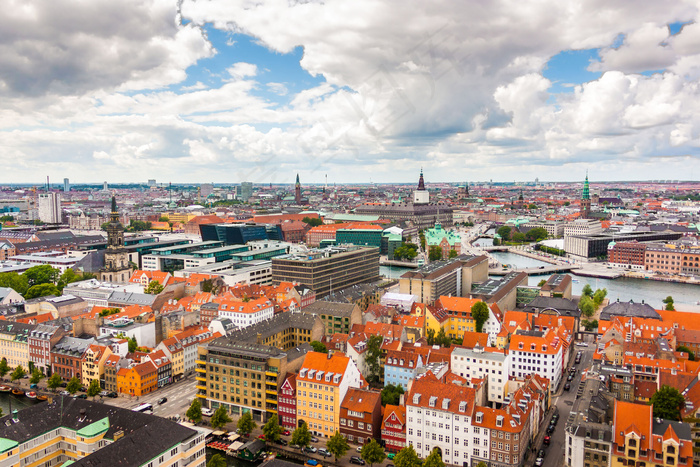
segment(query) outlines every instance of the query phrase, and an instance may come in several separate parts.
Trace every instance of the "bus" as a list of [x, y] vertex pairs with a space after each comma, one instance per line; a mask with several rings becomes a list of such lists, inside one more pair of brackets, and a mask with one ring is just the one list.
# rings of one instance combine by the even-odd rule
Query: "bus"
[[143, 403], [133, 409], [133, 411], [140, 412], [153, 411], [153, 407], [152, 404], [148, 403]]

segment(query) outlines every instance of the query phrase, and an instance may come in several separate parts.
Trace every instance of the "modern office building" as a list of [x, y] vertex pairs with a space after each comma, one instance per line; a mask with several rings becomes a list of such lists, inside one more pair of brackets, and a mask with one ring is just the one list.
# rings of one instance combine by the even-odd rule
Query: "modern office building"
[[239, 199], [246, 203], [252, 196], [253, 194], [253, 186], [252, 182], [242, 182], [241, 184], [239, 194], [240, 192]]
[[612, 242], [629, 242], [631, 241], [644, 242], [678, 240], [684, 235], [681, 233], [670, 231], [664, 232], [641, 232], [619, 233], [604, 233], [588, 235], [565, 235], [564, 244], [564, 248], [568, 256], [584, 261], [604, 256], [608, 254], [608, 245]]
[[312, 250], [306, 253], [281, 256], [272, 258], [272, 267], [273, 283], [278, 284], [282, 282], [295, 282], [308, 287], [315, 291], [317, 297], [323, 297], [329, 294], [334, 290], [339, 290], [355, 285], [379, 280], [379, 248], [341, 245], [322, 249]]
[[70, 191], [70, 187], [69, 178], [64, 178], [64, 183], [63, 190], [64, 192], [68, 192]]
[[39, 194], [38, 201], [38, 212], [39, 220], [48, 224], [58, 224], [62, 222], [62, 214], [60, 204], [61, 198], [59, 193], [50, 192]]
[[244, 224], [204, 224], [200, 225], [200, 229], [202, 241], [217, 241], [224, 242], [225, 245], [244, 245], [251, 241], [260, 240], [283, 240], [283, 233], [280, 225], [272, 224], [263, 224], [248, 223]]
[[488, 279], [488, 260], [486, 256], [472, 256], [462, 255], [453, 259], [433, 262], [417, 270], [404, 273], [399, 280], [400, 293], [418, 296], [418, 302], [432, 304], [441, 296], [468, 296], [474, 284], [483, 282]]
[[0, 456], [3, 465], [16, 467], [34, 465], [50, 466], [59, 465], [86, 466], [174, 466], [203, 467], [205, 463], [205, 432], [178, 424], [168, 419], [115, 406], [57, 395], [52, 402], [33, 405], [0, 418]]

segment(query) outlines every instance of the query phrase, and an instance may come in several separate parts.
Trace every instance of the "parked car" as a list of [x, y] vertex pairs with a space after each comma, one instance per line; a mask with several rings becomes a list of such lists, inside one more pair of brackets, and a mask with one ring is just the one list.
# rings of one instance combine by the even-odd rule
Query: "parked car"
[[544, 449], [540, 449], [538, 453], [538, 457], [544, 458], [546, 455], [546, 453]]
[[311, 442], [317, 443], [320, 440], [317, 437], [313, 436], [310, 438]]
[[565, 382], [564, 389], [565, 391], [569, 391], [571, 386], [571, 385], [568, 381], [566, 384]]
[[288, 430], [286, 429], [281, 432], [281, 435], [287, 436], [291, 435], [291, 432]]
[[553, 425], [549, 425], [546, 431], [547, 434], [550, 435], [555, 431], [555, 426]]
[[350, 459], [350, 463], [352, 464], [361, 465], [365, 465], [365, 461], [361, 458], [357, 456], [351, 456]]
[[202, 408], [201, 411], [202, 411], [202, 415], [210, 417], [212, 416], [214, 412], [209, 408]]
[[65, 382], [61, 382], [60, 387], [66, 388], [67, 386], [67, 382], [63, 381]]
[[34, 383], [32, 384], [30, 384], [30, 389], [36, 389], [38, 388], [38, 384]]
[[300, 446], [296, 444], [290, 444], [289, 447], [293, 449], [300, 449]]
[[314, 454], [317, 452], [317, 448], [316, 448], [312, 446], [307, 446], [302, 449], [302, 452]]
[[108, 397], [113, 398], [117, 398], [118, 396], [119, 395], [115, 392], [110, 392], [109, 394], [108, 392]]
[[573, 380], [574, 376], [574, 375], [570, 373], [567, 377], [567, 381], [569, 381], [569, 382]]
[[308, 459], [305, 463], [304, 465], [312, 467], [315, 467], [320, 465], [318, 461], [314, 459]]
[[537, 458], [535, 461], [535, 466], [538, 467], [542, 467], [543, 465], [544, 459], [542, 458]]
[[264, 441], [266, 440], [266, 438], [264, 434], [262, 434], [258, 436], [258, 439], [260, 439]]
[[289, 443], [285, 440], [281, 438], [276, 441], [275, 442], [280, 445], [285, 446], [289, 445], [287, 444]]
[[331, 457], [332, 455], [327, 449], [323, 448], [319, 448], [317, 451], [318, 454], [323, 456], [326, 457]]
[[158, 404], [161, 405], [167, 402], [167, 397], [163, 397], [158, 400]]
[[547, 435], [547, 436], [544, 437], [543, 442], [544, 445], [549, 445], [551, 441], [551, 437]]
[[389, 460], [393, 460], [395, 456], [395, 453], [389, 453], [388, 452], [387, 457]]
[[64, 390], [60, 392], [60, 395], [67, 396], [71, 395], [69, 391]]
[[581, 347], [588, 347], [588, 343], [584, 342], [578, 342], [574, 345]]
[[356, 448], [356, 452], [361, 453], [362, 449], [363, 446], [359, 446]]

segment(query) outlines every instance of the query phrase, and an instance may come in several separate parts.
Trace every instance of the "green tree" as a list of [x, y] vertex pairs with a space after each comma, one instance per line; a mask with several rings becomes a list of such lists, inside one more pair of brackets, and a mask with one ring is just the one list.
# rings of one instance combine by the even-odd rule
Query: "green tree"
[[537, 205], [531, 203], [531, 204], [528, 205], [528, 209], [530, 210], [534, 210], [537, 209]]
[[582, 292], [582, 296], [585, 296], [592, 297], [594, 292], [593, 291], [590, 285], [591, 284], [587, 284], [583, 287]]
[[334, 435], [327, 441], [326, 445], [327, 449], [330, 453], [334, 455], [335, 461], [337, 464], [338, 458], [342, 458], [348, 451], [350, 447], [345, 437], [336, 431]]
[[66, 389], [70, 394], [74, 394], [80, 390], [81, 386], [81, 382], [78, 378], [74, 376], [74, 377], [70, 379], [67, 385]]
[[374, 464], [382, 463], [386, 457], [385, 451], [378, 443], [373, 437], [371, 441], [363, 446], [360, 453], [362, 459], [369, 463], [370, 467]]
[[196, 424], [201, 422], [203, 416], [202, 411], [202, 407], [200, 399], [196, 396], [192, 401], [190, 406], [186, 412], [185, 416], [190, 420], [191, 420]]
[[23, 274], [27, 279], [30, 287], [41, 284], [55, 284], [57, 281], [60, 273], [59, 269], [54, 268], [49, 265], [40, 265], [38, 266], [34, 266], [26, 270]]
[[676, 351], [680, 352], [684, 352], [688, 354], [688, 356], [689, 360], [694, 361], [695, 359], [695, 355], [693, 351], [686, 346], [682, 345], [679, 345], [676, 349]]
[[680, 420], [680, 416], [681, 410], [685, 403], [685, 400], [682, 394], [674, 387], [663, 385], [650, 399], [650, 403], [653, 407], [653, 417], [676, 421]]
[[499, 227], [496, 232], [503, 240], [503, 241], [507, 241], [510, 240], [511, 234], [511, 227], [509, 226], [504, 225], [504, 226]]
[[10, 377], [13, 382], [22, 378], [26, 375], [26, 373], [24, 369], [23, 369], [21, 365], [18, 365], [12, 372]]
[[30, 287], [24, 295], [25, 299], [29, 300], [30, 299], [53, 295], [54, 296], [60, 296], [61, 294], [60, 290], [53, 284], [46, 283], [35, 285]]
[[598, 321], [596, 320], [589, 320], [585, 319], [581, 321], [581, 323], [584, 327], [586, 331], [592, 331], [597, 329], [598, 325]]
[[245, 412], [239, 419], [237, 423], [237, 427], [241, 435], [247, 436], [255, 429], [257, 425], [253, 419], [251, 412]]
[[101, 390], [100, 384], [98, 379], [95, 379], [91, 380], [86, 393], [88, 397], [92, 397], [94, 401], [95, 397], [100, 394]]
[[170, 221], [168, 216], [160, 216], [158, 220], [158, 222], [168, 222]]
[[448, 256], [450, 260], [451, 259], [456, 258], [458, 255], [457, 251], [455, 249], [451, 249]]
[[439, 345], [443, 347], [448, 347], [450, 346], [452, 342], [450, 338], [446, 335], [445, 329], [442, 326], [435, 337], [435, 340], [434, 345]]
[[4, 377], [10, 370], [10, 368], [7, 361], [5, 357], [4, 356], [0, 362], [0, 377]]
[[543, 279], [539, 281], [537, 287], [541, 287], [540, 288], [546, 284], [547, 280]]
[[436, 344], [435, 343], [435, 333], [434, 329], [430, 328], [428, 328], [426, 332], [426, 336], [427, 344], [431, 346]]
[[526, 240], [531, 242], [535, 242], [543, 240], [548, 238], [548, 234], [547, 230], [541, 227], [531, 229], [525, 233]]
[[217, 453], [212, 456], [211, 459], [207, 462], [206, 467], [227, 467], [227, 461], [225, 457], [220, 454]]
[[665, 305], [665, 310], [670, 311], [675, 311], [674, 302], [672, 296], [668, 296], [662, 301]]
[[156, 280], [151, 280], [144, 290], [144, 293], [153, 295], [157, 295], [161, 293], [164, 289], [164, 286], [160, 284], [160, 282]]
[[437, 449], [433, 449], [423, 463], [423, 467], [446, 467], [442, 460], [440, 452]]
[[215, 429], [223, 429], [227, 424], [233, 422], [227, 411], [223, 405], [219, 405], [219, 406], [214, 413], [211, 418], [211, 426]]
[[322, 225], [323, 225], [323, 220], [319, 218], [312, 218], [307, 216], [302, 219], [302, 222], [306, 223], [312, 227], [316, 227]]
[[69, 283], [76, 282], [82, 280], [82, 275], [77, 274], [73, 269], [69, 268], [59, 276], [57, 284], [58, 289], [62, 292], [63, 288]]
[[401, 449], [396, 455], [393, 460], [395, 467], [415, 467], [421, 465], [421, 461], [415, 450], [411, 444]]
[[315, 352], [323, 353], [327, 354], [328, 350], [324, 344], [319, 341], [313, 341], [309, 343]]
[[138, 220], [130, 220], [130, 229], [136, 231], [140, 231], [149, 230], [151, 227], [151, 223]]
[[584, 315], [589, 318], [595, 314], [595, 308], [596, 310], [595, 304], [591, 298], [587, 295], [583, 295], [579, 302], [579, 308]]
[[418, 233], [419, 235], [419, 239], [422, 252], [423, 250], [424, 252], [426, 248], [426, 244], [425, 235], [422, 229]]
[[57, 373], [53, 373], [49, 378], [47, 381], [47, 385], [50, 389], [54, 390], [60, 386], [62, 382], [62, 380], [61, 376]]
[[429, 260], [432, 261], [436, 261], [441, 260], [443, 256], [442, 253], [442, 249], [438, 246], [432, 245], [434, 246], [430, 246], [429, 251]]
[[0, 273], [0, 287], [6, 287], [11, 288], [21, 295], [23, 295], [28, 291], [29, 285], [27, 277], [19, 274], [15, 272], [10, 272], [6, 273]]
[[402, 245], [396, 248], [393, 253], [394, 259], [399, 260], [413, 260], [417, 255], [418, 246], [414, 244], [410, 243], [402, 243]]
[[113, 307], [115, 308], [106, 308], [101, 311], [100, 310], [99, 316], [103, 317], [108, 316], [110, 316], [121, 312], [122, 310], [119, 308]]
[[102, 224], [101, 225], [100, 229], [104, 231], [106, 231], [110, 224], [109, 222], [106, 222]]
[[367, 342], [367, 350], [365, 356], [365, 361], [368, 366], [372, 382], [378, 382], [381, 377], [381, 364], [380, 360], [381, 356], [381, 346], [383, 342], [383, 337], [380, 335], [371, 335]]
[[30, 380], [30, 384], [38, 384], [42, 378], [46, 377], [45, 376], [38, 368], [34, 368], [31, 375]]
[[14, 217], [10, 215], [4, 215], [0, 217], [0, 222], [6, 223], [4, 222], [10, 222], [14, 221]]
[[276, 442], [280, 439], [280, 435], [282, 431], [282, 428], [279, 424], [278, 417], [274, 414], [265, 424], [262, 429], [263, 433], [268, 441]]
[[597, 289], [594, 294], [592, 298], [593, 298], [593, 301], [596, 306], [596, 308], [600, 306], [603, 302], [607, 295], [607, 289], [603, 288], [604, 289]]
[[472, 318], [475, 322], [475, 331], [480, 333], [483, 329], [483, 326], [489, 317], [489, 309], [487, 303], [480, 301], [471, 306], [471, 312]]
[[311, 434], [308, 430], [306, 422], [302, 422], [301, 426], [295, 429], [292, 434], [292, 443], [299, 446], [304, 447], [309, 445], [311, 438]]
[[386, 384], [381, 391], [381, 402], [383, 406], [390, 405], [398, 405], [400, 401], [400, 397], [404, 392], [403, 386], [399, 384], [395, 385], [390, 384]]
[[524, 234], [520, 232], [515, 232], [512, 236], [512, 241], [516, 243], [524, 243], [526, 240], [525, 234]]
[[128, 353], [132, 353], [136, 351], [138, 347], [138, 345], [137, 341], [135, 337], [133, 338], [129, 337], [127, 338], [128, 344]]

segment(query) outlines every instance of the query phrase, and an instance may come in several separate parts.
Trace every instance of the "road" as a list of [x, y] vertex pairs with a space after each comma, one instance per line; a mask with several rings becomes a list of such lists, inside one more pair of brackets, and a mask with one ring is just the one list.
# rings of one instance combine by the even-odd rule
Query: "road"
[[[184, 414], [189, 407], [196, 393], [196, 382], [193, 375], [187, 379], [184, 379], [159, 389], [154, 392], [138, 398], [121, 394], [119, 398], [102, 398], [102, 402], [124, 408], [134, 408], [140, 404], [145, 403], [151, 403], [154, 408], [153, 414], [163, 417], [180, 416]], [[158, 404], [158, 400], [164, 397], [168, 399], [164, 404]]]
[[[590, 368], [592, 362], [593, 348], [593, 340], [592, 336], [586, 336], [586, 341], [589, 347], [575, 347], [570, 364], [577, 368], [576, 376], [571, 383], [571, 391], [563, 391], [563, 386], [566, 381], [565, 376], [562, 382], [552, 401], [552, 407], [555, 407], [559, 414], [559, 419], [554, 432], [551, 436], [551, 441], [549, 446], [543, 446], [542, 441], [552, 416], [553, 410], [548, 413], [544, 420], [537, 438], [536, 444], [536, 452], [544, 447], [546, 454], [544, 461], [543, 467], [561, 467], [565, 461], [564, 449], [565, 445], [565, 425], [576, 396], [577, 389], [581, 381], [582, 370]], [[582, 356], [580, 364], [576, 365], [574, 363], [575, 354], [578, 350], [582, 350]], [[526, 466], [530, 467], [534, 465], [535, 456], [534, 455], [527, 459]], [[568, 369], [566, 373], [568, 376]]]

